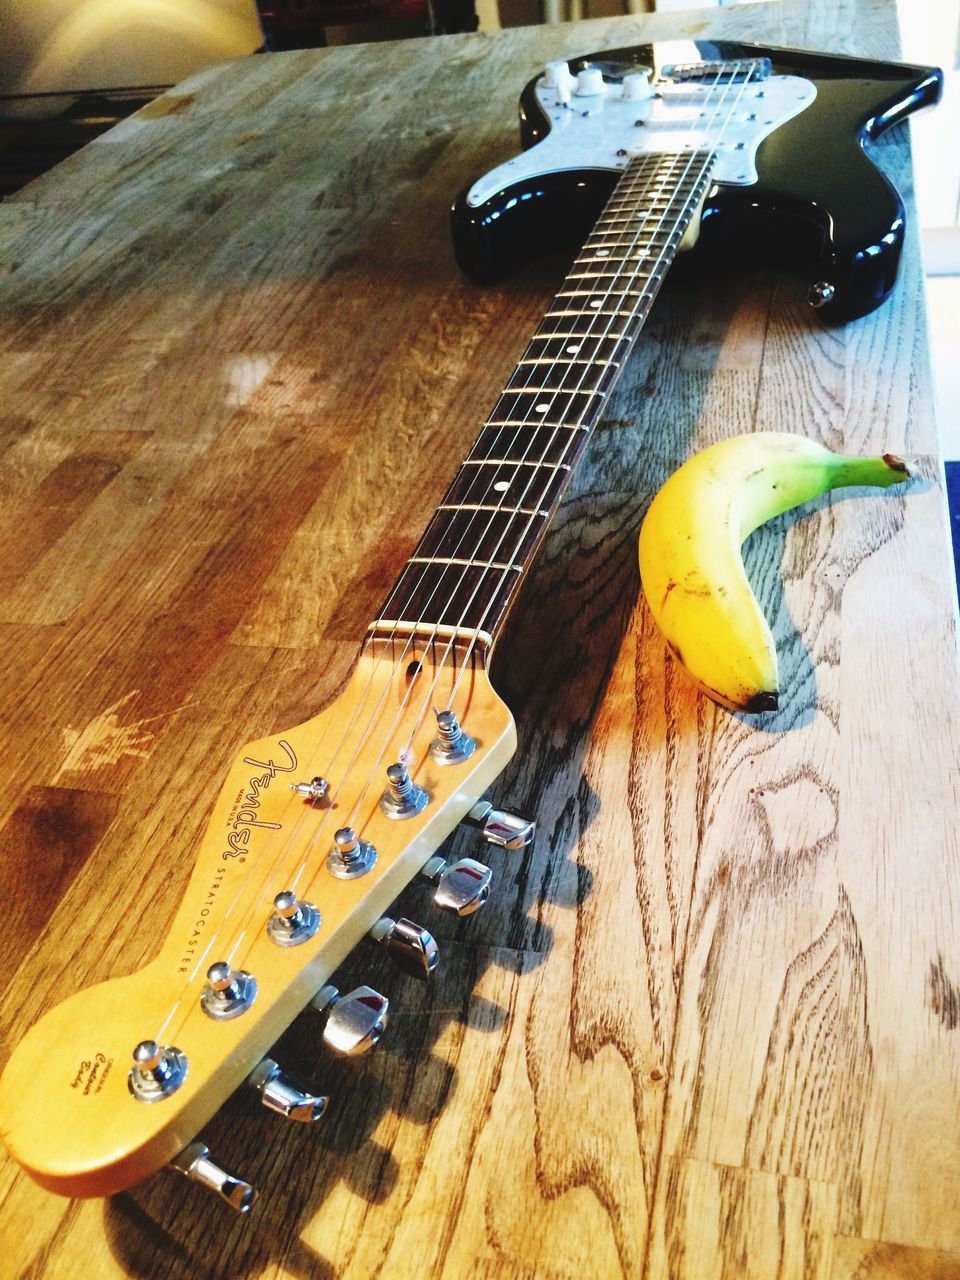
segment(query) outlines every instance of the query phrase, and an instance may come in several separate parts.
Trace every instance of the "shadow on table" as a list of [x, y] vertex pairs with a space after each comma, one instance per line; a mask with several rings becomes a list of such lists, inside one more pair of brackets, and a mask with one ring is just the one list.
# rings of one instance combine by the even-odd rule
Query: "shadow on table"
[[[253, 1214], [238, 1219], [198, 1188], [167, 1171], [106, 1202], [105, 1227], [112, 1250], [131, 1276], [250, 1278], [282, 1268], [305, 1280], [339, 1273], [302, 1239], [323, 1205], [343, 1185], [372, 1205], [384, 1202], [395, 1192], [401, 1171], [391, 1150], [371, 1135], [391, 1131], [390, 1116], [424, 1126], [432, 1124], [462, 1081], [459, 1069], [434, 1051], [441, 1035], [448, 1043], [451, 1024], [502, 1034], [509, 1012], [472, 992], [491, 962], [526, 972], [548, 959], [553, 935], [541, 909], [546, 903], [576, 909], [593, 889], [590, 871], [575, 860], [575, 851], [602, 803], [586, 780], [592, 730], [639, 597], [636, 536], [651, 496], [686, 455], [710, 384], [709, 370], [688, 381], [681, 408], [670, 404], [669, 429], [664, 427], [677, 333], [681, 342], [690, 306], [681, 296], [656, 311], [650, 342], [641, 346], [582, 463], [495, 654], [491, 677], [517, 718], [519, 751], [496, 785], [497, 803], [531, 809], [541, 822], [537, 843], [522, 856], [494, 850], [489, 857], [498, 886], [482, 915], [449, 927], [430, 912], [427, 891], [411, 886], [402, 896], [398, 911], [428, 924], [441, 945], [442, 967], [428, 987], [395, 973], [380, 951], [359, 947], [335, 977], [342, 990], [367, 981], [392, 999], [392, 1023], [380, 1047], [358, 1063], [318, 1057], [319, 1027], [309, 1012], [298, 1018], [275, 1049], [284, 1070], [331, 1093], [331, 1112], [316, 1128], [284, 1123], [241, 1089], [202, 1131], [216, 1158], [261, 1188]], [[763, 584], [764, 602], [775, 614], [794, 669], [803, 671], [804, 706], [816, 704], [813, 670], [796, 633], [791, 641], [777, 575]], [[459, 830], [451, 839], [449, 856], [476, 855], [476, 835]], [[362, 1237], [362, 1207], [351, 1205], [344, 1238]], [[785, 529], [769, 562], [778, 565]], [[681, 731], [698, 732], [694, 720]]]

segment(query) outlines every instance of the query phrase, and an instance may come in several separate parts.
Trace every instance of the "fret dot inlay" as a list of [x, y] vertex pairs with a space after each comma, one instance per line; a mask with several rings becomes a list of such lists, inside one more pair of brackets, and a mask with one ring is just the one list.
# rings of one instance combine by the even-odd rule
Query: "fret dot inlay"
[[[496, 635], [527, 564], [531, 561], [589, 436], [602, 411], [687, 226], [707, 188], [714, 157], [705, 151], [695, 173], [680, 149], [632, 162], [533, 338], [378, 618], [399, 620], [399, 627], [427, 636], [481, 632], [488, 644]], [[599, 264], [596, 272], [582, 270], [589, 263]]]

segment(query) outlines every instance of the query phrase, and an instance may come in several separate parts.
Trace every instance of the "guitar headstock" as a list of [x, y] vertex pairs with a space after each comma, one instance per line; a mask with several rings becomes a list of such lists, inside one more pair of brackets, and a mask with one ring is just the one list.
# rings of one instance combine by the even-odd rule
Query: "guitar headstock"
[[468, 915], [489, 892], [490, 871], [468, 858], [450, 867], [436, 852], [444, 839], [464, 818], [486, 827], [493, 842], [520, 847], [533, 829], [499, 830], [489, 805], [478, 802], [515, 750], [515, 732], [511, 713], [489, 685], [483, 657], [475, 650], [466, 662], [429, 650], [413, 660], [394, 641], [369, 643], [343, 693], [319, 715], [296, 728], [247, 744], [231, 766], [210, 817], [184, 897], [155, 959], [143, 969], [78, 992], [42, 1017], [16, 1049], [0, 1082], [0, 1129], [12, 1154], [40, 1185], [69, 1196], [103, 1196], [122, 1190], [172, 1161], [242, 1211], [253, 1195], [245, 1183], [221, 1174], [196, 1135], [229, 1095], [246, 1081], [259, 1090], [266, 1105], [295, 1119], [312, 1120], [324, 1113], [326, 1098], [292, 1088], [268, 1053], [283, 1031], [311, 1002], [319, 1011], [318, 1033], [335, 1052], [357, 1053], [375, 1043], [385, 1026], [388, 1002], [367, 987], [342, 996], [327, 979], [364, 937], [386, 946], [405, 970], [427, 976], [436, 962], [436, 946], [427, 930], [383, 912], [413, 878], [424, 873], [437, 884], [436, 905]]

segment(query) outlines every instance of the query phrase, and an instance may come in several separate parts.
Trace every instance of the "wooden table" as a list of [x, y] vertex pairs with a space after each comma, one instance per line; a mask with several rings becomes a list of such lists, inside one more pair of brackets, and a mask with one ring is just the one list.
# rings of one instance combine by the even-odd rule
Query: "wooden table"
[[[374, 952], [353, 956], [342, 976], [383, 988], [397, 1011], [385, 1043], [358, 1068], [317, 1061], [317, 1027], [303, 1017], [285, 1040], [284, 1061], [329, 1085], [339, 1105], [318, 1130], [286, 1125], [243, 1096], [229, 1101], [207, 1133], [215, 1152], [262, 1188], [256, 1214], [239, 1220], [169, 1173], [108, 1201], [66, 1202], [36, 1188], [7, 1161], [0, 1176], [0, 1271], [32, 1277], [616, 1277], [960, 1277], [960, 941], [957, 839], [958, 713], [954, 599], [913, 224], [900, 284], [879, 313], [834, 332], [816, 326], [796, 281], [747, 267], [662, 296], [500, 646], [493, 674], [517, 716], [521, 748], [496, 794], [538, 812], [542, 835], [529, 855], [492, 854], [497, 892], [484, 913], [453, 928], [414, 890], [402, 904], [441, 939], [444, 967], [430, 990], [399, 976]], [[187, 877], [192, 849], [225, 766], [247, 739], [307, 719], [342, 684], [361, 637], [560, 278], [559, 263], [536, 264], [496, 290], [471, 288], [454, 269], [445, 228], [449, 197], [515, 148], [517, 91], [544, 60], [661, 36], [717, 34], [894, 57], [894, 8], [872, 0], [787, 3], [254, 58], [210, 69], [148, 107], [0, 207], [2, 254], [0, 633], [3, 639], [4, 1048], [51, 1003], [88, 981], [141, 966], [154, 952]], [[778, 719], [759, 728], [700, 699], [665, 652], [639, 596], [634, 539], [651, 491], [695, 446], [749, 428], [795, 428], [849, 451], [907, 453], [927, 477], [902, 496], [837, 502], [755, 538], [750, 560], [779, 639], [786, 696]], [[909, 194], [908, 136], [898, 129], [876, 152]]]

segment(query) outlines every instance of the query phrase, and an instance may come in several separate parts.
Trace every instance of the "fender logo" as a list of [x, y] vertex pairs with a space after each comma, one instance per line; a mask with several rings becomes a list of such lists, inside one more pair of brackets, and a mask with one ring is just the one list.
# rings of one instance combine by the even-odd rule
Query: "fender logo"
[[277, 763], [272, 759], [264, 762], [250, 757], [244, 757], [244, 763], [259, 771], [251, 777], [246, 791], [241, 794], [239, 808], [235, 814], [227, 838], [228, 848], [221, 854], [224, 860], [243, 855], [247, 850], [252, 828], [275, 830], [281, 829], [282, 824], [262, 821], [259, 816], [261, 793], [267, 789], [278, 774], [291, 772], [297, 768], [297, 758], [292, 746], [282, 739], [277, 744], [287, 757], [288, 763]]

